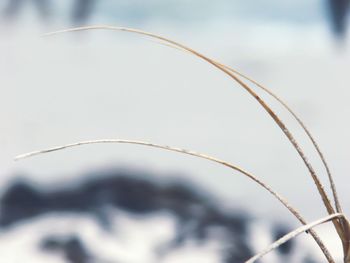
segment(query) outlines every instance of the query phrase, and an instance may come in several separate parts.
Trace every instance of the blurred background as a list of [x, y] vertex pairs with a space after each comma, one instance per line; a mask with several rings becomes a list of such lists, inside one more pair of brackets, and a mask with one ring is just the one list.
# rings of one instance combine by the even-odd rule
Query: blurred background
[[[211, 66], [189, 55], [146, 38], [123, 32], [101, 31], [69, 33], [43, 38], [43, 33], [75, 26], [99, 24], [133, 27], [162, 35], [187, 45], [244, 73], [275, 91], [300, 115], [317, 139], [332, 169], [345, 213], [350, 215], [348, 164], [349, 135], [350, 57], [348, 32], [349, 0], [284, 0], [241, 1], [173, 0], [124, 1], [112, 0], [1, 0], [0, 5], [0, 117], [1, 125], [0, 148], [0, 252], [4, 263], [23, 262], [121, 262], [125, 263], [154, 262], [242, 262], [287, 231], [300, 225], [289, 212], [265, 191], [243, 176], [224, 167], [187, 156], [129, 145], [93, 145], [50, 154], [18, 162], [13, 161], [13, 156], [30, 151], [83, 140], [113, 138], [144, 140], [203, 152], [234, 163], [256, 175], [288, 199], [311, 221], [327, 214], [313, 183], [299, 156], [271, 119], [247, 93], [229, 78]], [[264, 262], [325, 262], [322, 254], [308, 235], [303, 235], [267, 257]], [[295, 134], [328, 189], [326, 174], [313, 148], [297, 124], [279, 105], [259, 91]], [[317, 228], [338, 261], [342, 258], [341, 245], [332, 227], [327, 225]]]

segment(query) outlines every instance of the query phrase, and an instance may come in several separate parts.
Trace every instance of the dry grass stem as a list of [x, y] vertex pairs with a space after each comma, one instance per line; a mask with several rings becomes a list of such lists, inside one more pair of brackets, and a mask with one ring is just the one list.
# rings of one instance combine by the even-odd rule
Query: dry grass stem
[[319, 225], [330, 221], [335, 219], [336, 218], [344, 218], [344, 215], [340, 213], [334, 213], [336, 214], [329, 215], [325, 217], [318, 220], [312, 222], [306, 225], [304, 225], [290, 232], [279, 239], [270, 245], [262, 251], [251, 258], [244, 263], [252, 263], [256, 261], [261, 258], [268, 253], [277, 248], [289, 240], [306, 231], [310, 230], [315, 227]]
[[[176, 152], [193, 156], [204, 159], [223, 165], [241, 173], [249, 178], [261, 186], [269, 192], [287, 208], [302, 224], [306, 225], [307, 223], [300, 213], [294, 207], [290, 205], [286, 199], [276, 192], [269, 186], [255, 176], [241, 168], [226, 161], [205, 154], [199, 153], [193, 151], [182, 149], [181, 148], [162, 145], [141, 141], [130, 140], [114, 139], [106, 139], [100, 140], [85, 141], [59, 146], [37, 151], [35, 151], [17, 156], [14, 160], [18, 160], [52, 152], [66, 149], [79, 146], [92, 144], [115, 143], [133, 144], [156, 148]], [[310, 233], [314, 239], [321, 249], [328, 261], [333, 263], [335, 262], [333, 258], [321, 239], [320, 238], [315, 231], [311, 230]]]
[[232, 78], [252, 96], [256, 99], [258, 103], [262, 106], [273, 119], [284, 133], [297, 151], [300, 156], [304, 162], [310, 173], [315, 183], [325, 205], [329, 214], [333, 214], [335, 212], [330, 202], [327, 194], [324, 189], [324, 188], [312, 166], [309, 162], [306, 156], [292, 134], [286, 126], [282, 121], [276, 114], [250, 87], [234, 74], [228, 68], [217, 62], [192, 49], [184, 45], [164, 37], [151, 33], [136, 29], [123, 27], [119, 27], [100, 25], [92, 26], [80, 27], [58, 31], [46, 34], [45, 36], [50, 36], [61, 33], [70, 32], [90, 30], [109, 30], [122, 31], [134, 33], [146, 36], [157, 39], [178, 47], [185, 50], [202, 59], [206, 61], [222, 71]]
[[273, 92], [269, 89], [247, 76], [232, 68], [224, 65], [221, 66], [223, 66], [230, 70], [234, 73], [249, 81], [255, 85], [263, 90], [275, 99], [292, 115], [302, 128], [312, 143], [318, 154], [325, 168], [331, 187], [332, 192], [334, 199], [336, 210], [337, 212], [341, 213], [342, 211], [341, 205], [338, 196], [336, 188], [333, 177], [328, 164], [317, 142], [313, 136], [310, 131], [298, 115], [290, 108], [288, 104]]
[[[166, 45], [185, 51], [210, 64], [224, 73], [236, 82], [251, 95], [270, 116], [279, 127], [300, 156], [309, 173], [315, 184], [319, 194], [327, 211], [330, 216], [308, 224], [298, 211], [293, 207], [281, 196], [270, 187], [253, 175], [239, 167], [225, 161], [203, 154], [174, 147], [166, 146], [140, 141], [112, 139], [108, 140], [85, 141], [34, 152], [18, 156], [16, 159], [20, 159], [72, 147], [89, 144], [104, 143], [124, 143], [141, 145], [180, 153], [190, 155], [211, 161], [228, 167], [243, 174], [271, 193], [276, 198], [304, 225], [277, 241], [261, 253], [246, 262], [252, 262], [277, 247], [281, 244], [301, 233], [308, 229], [325, 256], [328, 262], [335, 262], [328, 250], [316, 233], [312, 228], [317, 225], [332, 220], [338, 235], [342, 242], [345, 263], [350, 263], [350, 225], [348, 221], [341, 212], [342, 210], [332, 175], [324, 156], [313, 136], [300, 118], [295, 113], [284, 101], [271, 91], [255, 81], [234, 69], [220, 63], [184, 45], [164, 37], [151, 33], [131, 28], [97, 25], [99, 26], [91, 26], [81, 27], [58, 31], [47, 34], [44, 36], [51, 36], [59, 33], [92, 30], [111, 30], [129, 32], [149, 37]], [[297, 141], [294, 136], [281, 119], [272, 109], [245, 81], [249, 81], [266, 92], [280, 103], [297, 121], [311, 141], [321, 159], [327, 173], [330, 183], [335, 205], [333, 206], [315, 170]]]
[[[334, 180], [327, 161], [326, 160], [323, 153], [320, 148], [317, 142], [313, 136], [310, 131], [301, 119], [290, 107], [287, 103], [276, 94], [269, 89], [264, 86], [248, 76], [243, 74], [237, 70], [223, 64], [216, 62], [217, 64], [226, 69], [250, 82], [258, 87], [264, 91], [272, 97], [282, 105], [294, 118], [302, 128], [312, 143], [318, 154], [321, 160], [326, 171], [331, 188], [333, 196], [336, 209], [337, 212], [341, 213], [342, 211], [341, 205], [338, 196]], [[168, 43], [162, 41], [158, 41], [157, 43], [188, 53], [188, 50], [183, 49]]]

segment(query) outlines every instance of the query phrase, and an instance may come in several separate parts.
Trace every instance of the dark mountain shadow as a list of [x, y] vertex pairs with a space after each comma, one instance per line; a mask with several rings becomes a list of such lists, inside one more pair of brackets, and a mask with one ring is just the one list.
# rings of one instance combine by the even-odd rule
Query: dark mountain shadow
[[347, 25], [348, 25], [349, 9], [350, 1], [348, 0], [328, 0], [328, 4], [330, 17], [332, 23], [332, 27], [335, 34], [340, 40], [342, 40], [346, 37]]
[[73, 25], [75, 25], [80, 26], [85, 25], [88, 23], [89, 19], [94, 12], [96, 1], [97, 0], [75, 0], [75, 4], [73, 8], [72, 15], [72, 19]]
[[[49, 0], [7, 0], [2, 11], [3, 16], [9, 20], [14, 21], [21, 15], [24, 8], [28, 9], [30, 3], [36, 10], [43, 23], [47, 24], [52, 16], [59, 16], [59, 12], [55, 11], [57, 8], [55, 1]], [[338, 40], [345, 40], [347, 28], [349, 18], [349, 0], [326, 0], [326, 7], [330, 23], [333, 31]], [[75, 0], [73, 1], [69, 1], [69, 19], [73, 25], [78, 26], [87, 25], [90, 21], [92, 16], [97, 13], [97, 5], [98, 1], [94, 0]], [[139, 19], [144, 16], [147, 9], [147, 4], [145, 4], [145, 9], [141, 12], [131, 9], [132, 10], [126, 9], [122, 16], [130, 18]]]
[[[50, 0], [5, 0], [7, 1], [2, 12], [3, 15], [7, 20], [14, 21], [23, 15], [23, 11], [27, 11], [31, 4], [35, 8], [42, 22], [46, 24], [50, 21], [51, 16], [55, 15], [60, 12], [54, 10], [57, 9], [57, 2]], [[70, 20], [71, 19], [73, 25], [80, 26], [88, 23], [92, 15], [95, 11], [96, 0], [76, 0], [68, 2], [71, 4], [70, 10], [71, 10]]]
[[6, 18], [12, 20], [13, 20], [17, 19], [20, 14], [21, 14], [23, 10], [21, 9], [26, 8], [27, 8], [27, 2], [29, 2], [35, 6], [41, 19], [47, 22], [48, 18], [50, 17], [51, 11], [51, 1], [45, 0], [29, 0], [31, 1], [25, 0], [7, 0], [7, 4], [4, 9], [3, 13]]
[[40, 245], [43, 250], [55, 253], [63, 254], [64, 258], [69, 262], [76, 263], [86, 263], [93, 262], [92, 257], [87, 251], [83, 244], [79, 238], [75, 236], [60, 237], [56, 236], [49, 236], [43, 239]]
[[[108, 207], [113, 207], [135, 216], [142, 216], [155, 215], [159, 213], [168, 213], [174, 217], [177, 225], [175, 237], [158, 251], [159, 254], [167, 253], [174, 249], [183, 246], [189, 239], [201, 243], [213, 238], [211, 230], [220, 229], [223, 234], [219, 236], [225, 241], [225, 249], [222, 257], [224, 262], [236, 263], [242, 262], [254, 254], [247, 238], [250, 219], [244, 211], [230, 211], [222, 209], [220, 205], [204, 191], [194, 187], [191, 183], [177, 180], [162, 180], [156, 179], [148, 174], [115, 169], [116, 170], [101, 171], [85, 174], [82, 181], [76, 181], [50, 190], [37, 187], [23, 180], [18, 180], [12, 183], [4, 193], [0, 200], [0, 228], [7, 229], [15, 228], [17, 224], [30, 221], [50, 213], [79, 213], [94, 217], [103, 228], [109, 230], [111, 222], [108, 215], [103, 208]], [[48, 237], [41, 247], [49, 251], [62, 251], [68, 261], [72, 263], [88, 263], [90, 254], [77, 238], [56, 238]], [[287, 255], [293, 251], [293, 241], [281, 247], [280, 252]], [[284, 229], [280, 226], [270, 235], [277, 237], [283, 234]]]

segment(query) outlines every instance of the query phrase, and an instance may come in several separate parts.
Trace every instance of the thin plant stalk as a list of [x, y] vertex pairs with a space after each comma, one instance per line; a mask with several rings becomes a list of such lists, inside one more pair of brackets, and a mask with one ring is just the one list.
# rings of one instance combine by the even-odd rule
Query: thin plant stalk
[[[184, 45], [164, 37], [151, 33], [131, 28], [107, 26], [103, 25], [99, 25], [97, 26], [91, 26], [81, 27], [58, 31], [51, 33], [45, 35], [47, 36], [67, 32], [79, 31], [96, 29], [109, 30], [113, 30], [129, 32], [139, 34], [153, 38], [157, 40], [163, 41], [178, 48], [185, 50], [197, 57], [207, 62], [220, 70], [233, 79], [253, 97], [264, 109], [272, 118], [282, 131], [298, 153], [308, 170], [314, 182], [323, 202], [328, 214], [334, 214], [335, 210], [332, 205], [322, 183], [298, 142], [295, 140], [294, 136], [278, 116], [255, 91], [248, 86], [240, 77], [246, 77], [239, 74], [230, 68], [214, 60], [209, 58], [198, 52]], [[332, 221], [339, 236], [342, 242], [345, 258], [349, 258], [346, 262], [350, 262], [350, 229], [348, 221], [340, 220], [337, 219]], [[327, 172], [330, 179], [333, 194], [335, 201], [337, 211], [341, 211], [340, 203], [339, 203], [332, 177], [327, 164], [317, 144], [311, 135], [311, 139], [326, 167]], [[286, 104], [276, 96], [270, 94], [284, 105]], [[305, 127], [304, 123], [297, 121], [304, 127]], [[310, 134], [306, 128], [308, 136]], [[268, 89], [262, 88], [267, 92]], [[300, 120], [298, 116], [296, 120]], [[250, 80], [247, 77], [246, 80]], [[291, 112], [294, 116], [295, 114]]]
[[333, 195], [334, 200], [337, 213], [341, 213], [342, 211], [341, 205], [340, 203], [337, 192], [333, 177], [328, 164], [317, 142], [313, 136], [310, 131], [298, 115], [290, 108], [288, 104], [273, 92], [269, 89], [249, 77], [230, 67], [228, 67], [224, 65], [221, 66], [223, 66], [231, 71], [236, 74], [249, 81], [255, 85], [263, 90], [275, 99], [292, 115], [302, 128], [312, 143], [318, 154], [321, 160], [326, 171]]
[[[341, 204], [340, 203], [337, 192], [333, 177], [328, 164], [317, 142], [313, 136], [310, 131], [301, 119], [290, 107], [287, 103], [276, 94], [258, 82], [244, 74], [233, 68], [217, 62], [217, 64], [225, 68], [235, 74], [247, 80], [258, 87], [264, 91], [272, 97], [277, 101], [291, 114], [301, 127], [304, 131], [312, 143], [318, 154], [321, 160], [326, 171], [331, 188], [333, 196], [336, 209], [337, 212], [340, 213], [342, 212]], [[178, 47], [165, 42], [158, 41], [157, 43], [182, 51], [189, 53], [188, 51]]]
[[304, 232], [309, 231], [315, 227], [321, 224], [323, 224], [335, 219], [336, 218], [345, 218], [343, 214], [341, 213], [334, 213], [336, 214], [329, 215], [325, 217], [312, 222], [306, 225], [304, 225], [292, 231], [280, 238], [276, 241], [267, 247], [259, 253], [249, 259], [249, 260], [245, 261], [245, 263], [251, 263], [255, 262], [273, 250], [277, 248], [291, 239], [299, 235]]
[[[132, 28], [108, 26], [102, 25], [98, 25], [96, 26], [89, 26], [73, 28], [54, 32], [46, 34], [45, 36], [51, 36], [60, 33], [80, 31], [91, 30], [109, 30], [122, 31], [134, 33], [147, 36], [153, 38], [163, 41], [181, 48], [206, 61], [225, 73], [233, 79], [252, 96], [253, 96], [256, 100], [273, 119], [283, 132], [296, 150], [307, 168], [315, 184], [319, 193], [329, 215], [330, 214], [336, 213], [323, 186], [313, 167], [291, 132], [284, 123], [278, 116], [266, 103], [266, 102], [245, 83], [228, 69], [218, 62], [184, 45], [164, 37], [155, 34]], [[347, 241], [350, 237], [344, 237], [345, 233], [344, 226], [338, 221], [332, 221], [343, 244], [344, 251], [348, 249], [349, 245]]]
[[[287, 208], [303, 225], [308, 224], [301, 214], [292, 206], [289, 203], [286, 199], [276, 192], [268, 185], [262, 181], [252, 174], [239, 167], [228, 162], [208, 155], [175, 147], [168, 146], [162, 145], [141, 141], [130, 140], [114, 139], [105, 139], [103, 140], [99, 140], [85, 141], [54, 147], [47, 149], [32, 152], [16, 156], [14, 160], [18, 160], [57, 151], [79, 146], [85, 145], [106, 143], [131, 144], [140, 145], [179, 153], [194, 156], [199, 158], [204, 159], [223, 165], [240, 173], [246, 176], [261, 186], [269, 192]], [[310, 233], [323, 252], [327, 260], [331, 263], [335, 263], [335, 262], [329, 251], [315, 231], [311, 230], [310, 229]]]
[[263, 99], [262, 99], [246, 84], [229, 70], [221, 64], [188, 47], [184, 45], [164, 37], [151, 33], [131, 28], [108, 26], [103, 25], [101, 26], [90, 26], [80, 27], [58, 31], [46, 34], [44, 36], [50, 36], [61, 33], [78, 31], [93, 30], [112, 30], [129, 32], [139, 34], [158, 39], [179, 47], [206, 61], [222, 71], [232, 78], [251, 95], [256, 99], [258, 103], [262, 106], [273, 119], [285, 134], [294, 147], [297, 151], [304, 162], [310, 173], [315, 183], [325, 205], [329, 214], [334, 214], [334, 209], [330, 202], [327, 194], [315, 171], [297, 142], [294, 137], [286, 126], [282, 121], [276, 114], [266, 103]]

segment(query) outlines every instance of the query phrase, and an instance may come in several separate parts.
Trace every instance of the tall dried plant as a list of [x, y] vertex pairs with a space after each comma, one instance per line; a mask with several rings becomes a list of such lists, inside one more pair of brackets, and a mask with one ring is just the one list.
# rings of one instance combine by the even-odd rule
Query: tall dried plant
[[[248, 92], [267, 113], [278, 126], [295, 149], [309, 172], [310, 176], [314, 182], [322, 201], [328, 215], [325, 217], [313, 222], [307, 222], [302, 214], [281, 195], [275, 191], [267, 184], [254, 175], [242, 168], [229, 162], [204, 154], [189, 150], [142, 141], [119, 139], [105, 139], [79, 142], [37, 151], [32, 152], [20, 155], [15, 158], [17, 160], [37, 155], [83, 145], [103, 143], [120, 143], [141, 145], [193, 156], [223, 165], [240, 173], [249, 178], [269, 192], [291, 212], [293, 216], [299, 220], [302, 226], [287, 234], [256, 255], [246, 261], [246, 263], [254, 262], [290, 239], [304, 232], [310, 233], [329, 263], [335, 263], [335, 260], [324, 243], [313, 228], [318, 225], [331, 221], [341, 241], [344, 257], [344, 263], [350, 263], [350, 225], [349, 221], [343, 213], [332, 174], [325, 158], [316, 141], [308, 129], [300, 118], [296, 114], [283, 100], [270, 90], [236, 70], [204, 55], [182, 44], [162, 36], [136, 29], [130, 28], [100, 25], [96, 26], [90, 26], [67, 29], [46, 34], [45, 36], [51, 36], [63, 33], [90, 30], [106, 30], [123, 31], [145, 36], [154, 39], [163, 44], [186, 52], [208, 63], [228, 76]], [[320, 179], [299, 143], [283, 121], [271, 108], [256, 92], [251, 86], [245, 82], [248, 82], [256, 87], [261, 89], [276, 100], [294, 117], [306, 134], [312, 143], [320, 158], [327, 173], [331, 188], [334, 204], [332, 204], [328, 195]]]

